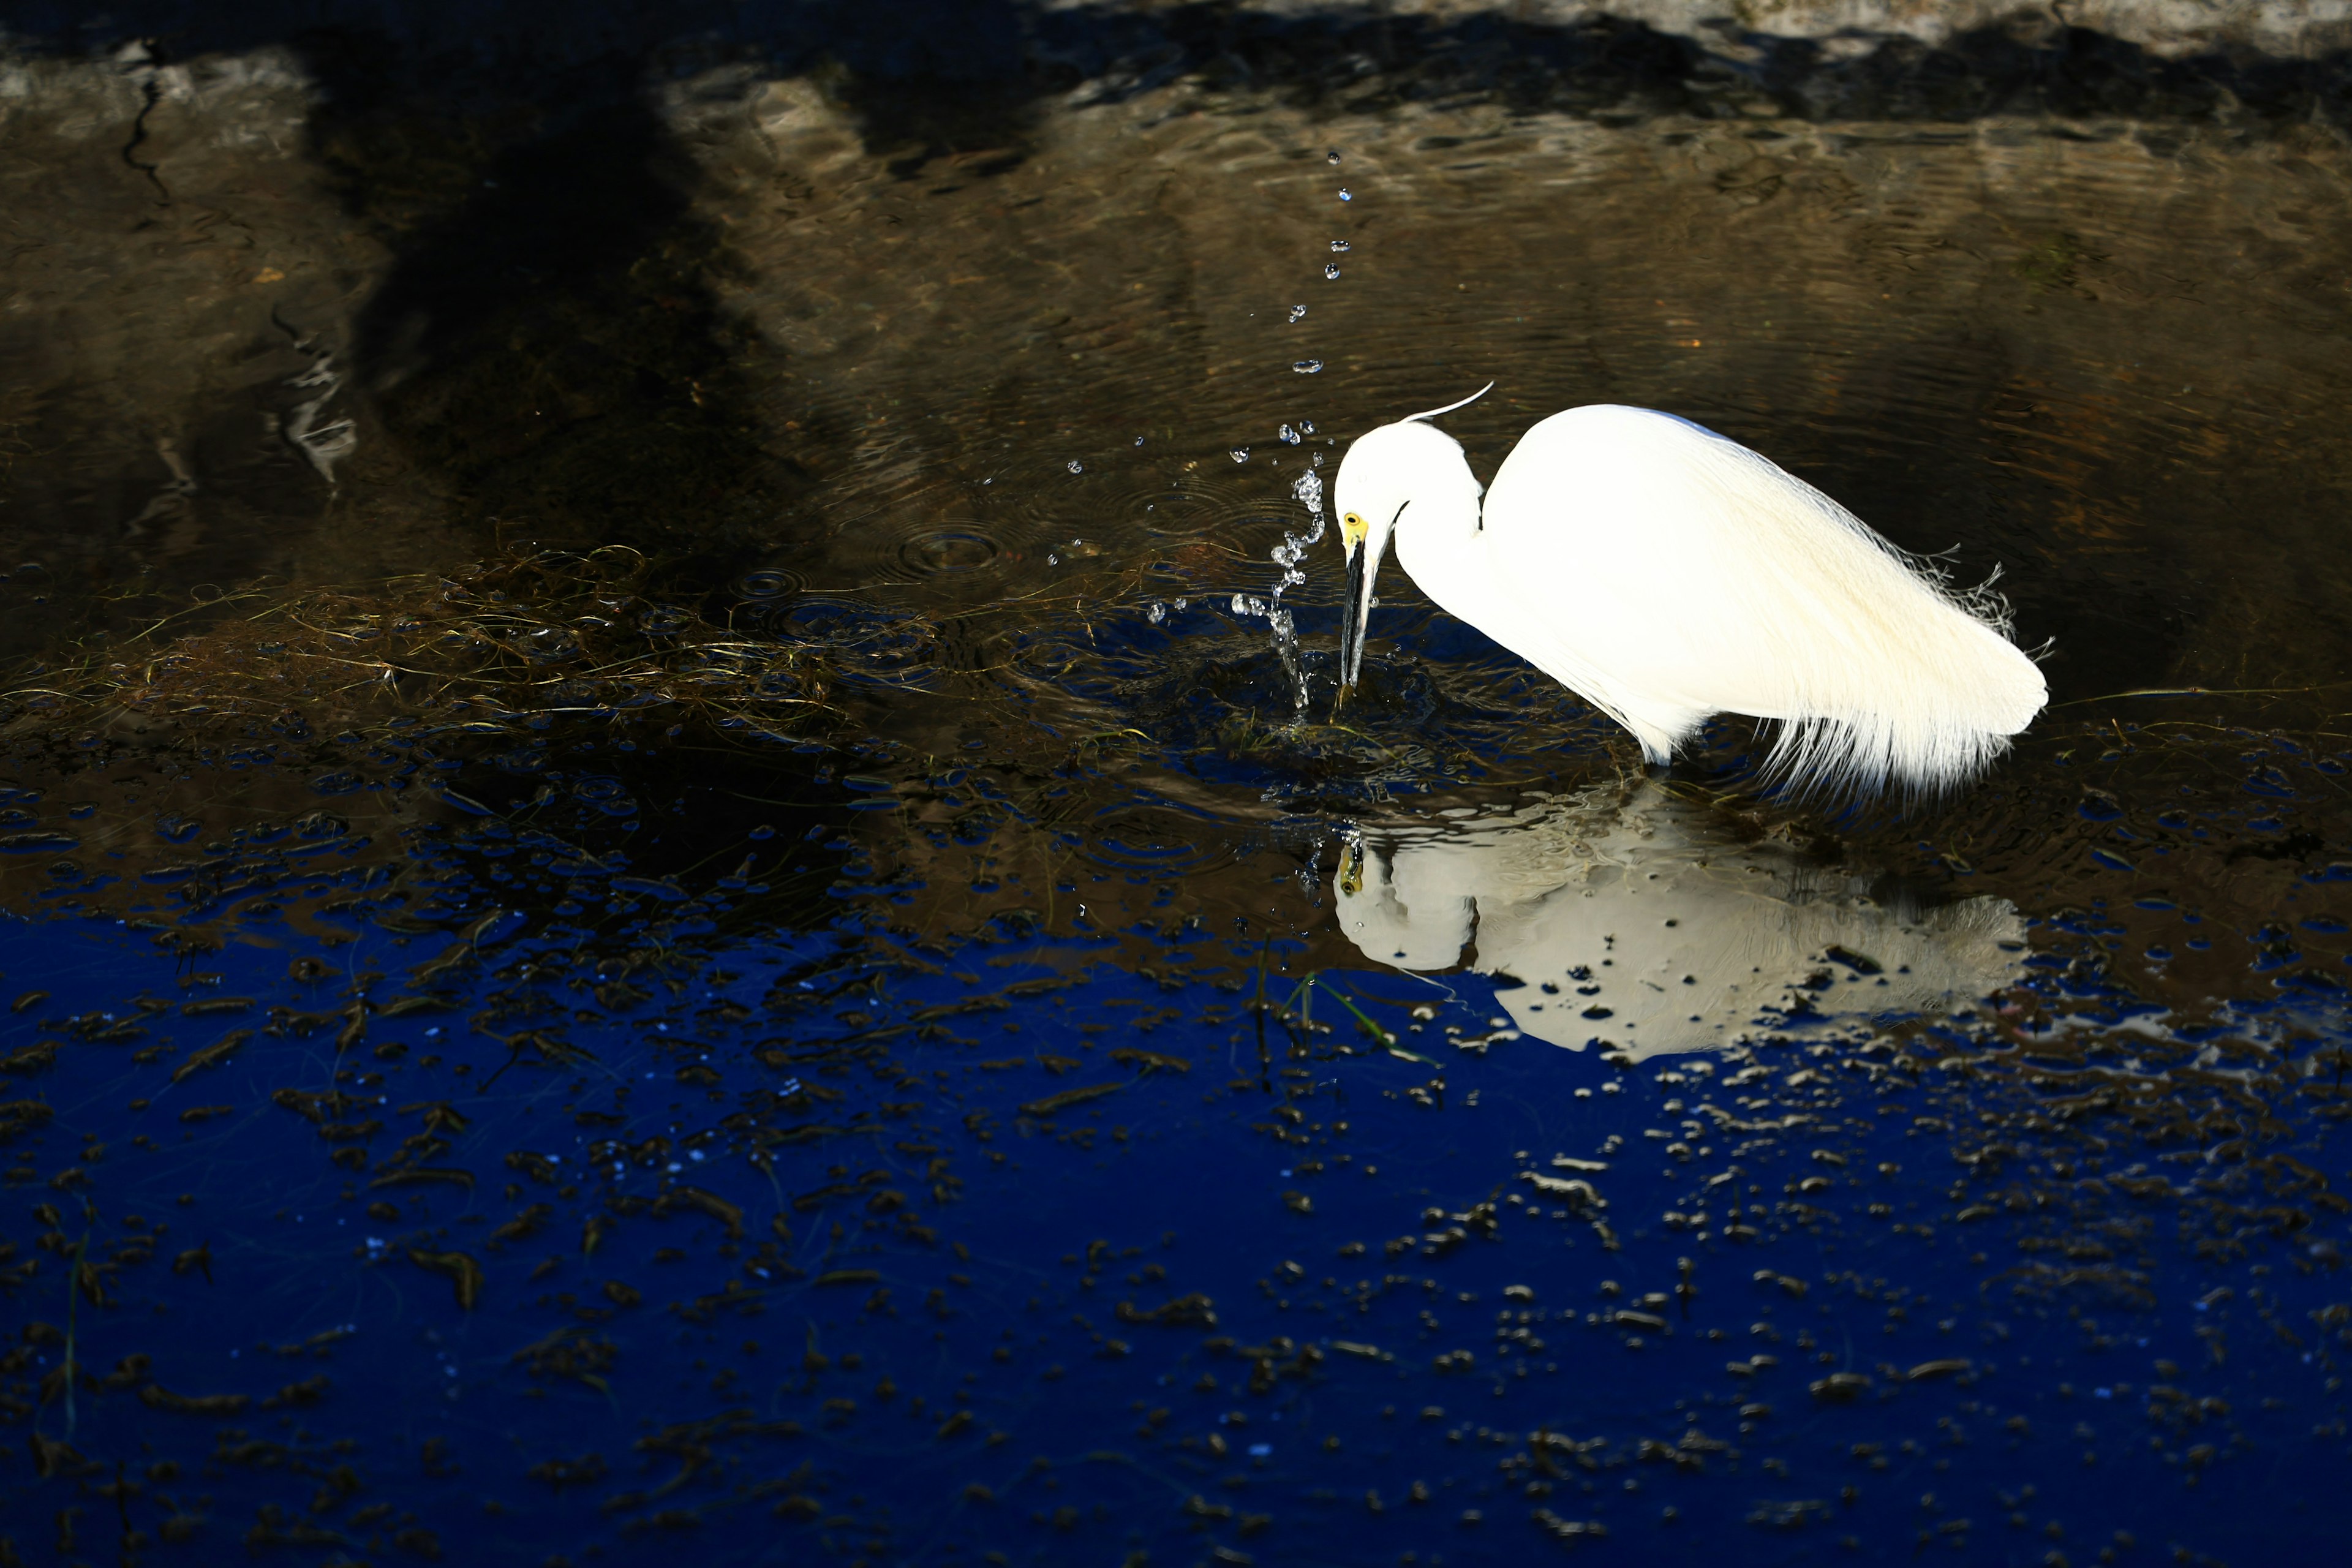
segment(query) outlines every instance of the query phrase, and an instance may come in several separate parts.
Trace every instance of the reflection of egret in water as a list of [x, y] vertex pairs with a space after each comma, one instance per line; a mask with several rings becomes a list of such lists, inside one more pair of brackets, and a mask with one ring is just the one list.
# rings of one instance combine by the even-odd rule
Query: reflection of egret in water
[[1728, 1043], [1763, 1016], [1811, 1010], [1828, 1015], [1925, 1011], [1964, 1005], [2007, 982], [2023, 954], [2024, 922], [2007, 900], [1982, 897], [1921, 910], [1874, 898], [1866, 881], [1813, 867], [1780, 841], [1732, 844], [1705, 827], [1704, 809], [1647, 784], [1627, 797], [1610, 788], [1472, 823], [1369, 834], [1344, 855], [1336, 898], [1340, 925], [1367, 957], [1402, 970], [1433, 973], [1467, 960], [1474, 970], [1526, 983], [1498, 995], [1523, 1034], [1573, 1048], [1612, 1045], [1641, 1057]]

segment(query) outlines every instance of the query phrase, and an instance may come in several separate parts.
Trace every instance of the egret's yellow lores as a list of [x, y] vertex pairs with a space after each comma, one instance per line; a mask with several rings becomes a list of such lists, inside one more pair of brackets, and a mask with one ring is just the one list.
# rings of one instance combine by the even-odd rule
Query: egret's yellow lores
[[1873, 791], [1890, 781], [1923, 792], [1958, 784], [1980, 771], [2047, 702], [2045, 681], [1992, 612], [1962, 597], [1832, 500], [1751, 450], [1686, 420], [1652, 410], [1601, 404], [1570, 409], [1537, 423], [1503, 463], [1484, 500], [1459, 444], [1427, 421], [1459, 404], [1376, 428], [1353, 442], [1339, 468], [1335, 497], [1349, 573], [1341, 645], [1343, 689], [1355, 685], [1377, 572], [1392, 536], [1401, 564], [1431, 600], [1570, 688], [1629, 729], [1651, 763], [1664, 763], [1711, 713], [1732, 712], [1779, 721], [1773, 775], [1831, 790]]

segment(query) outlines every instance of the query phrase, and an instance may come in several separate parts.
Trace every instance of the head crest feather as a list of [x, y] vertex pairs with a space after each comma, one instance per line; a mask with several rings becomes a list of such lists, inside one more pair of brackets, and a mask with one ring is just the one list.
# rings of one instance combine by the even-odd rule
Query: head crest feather
[[1475, 402], [1490, 391], [1496, 383], [1491, 380], [1487, 384], [1467, 397], [1445, 406], [1408, 416], [1403, 422], [1432, 419], [1456, 411]]

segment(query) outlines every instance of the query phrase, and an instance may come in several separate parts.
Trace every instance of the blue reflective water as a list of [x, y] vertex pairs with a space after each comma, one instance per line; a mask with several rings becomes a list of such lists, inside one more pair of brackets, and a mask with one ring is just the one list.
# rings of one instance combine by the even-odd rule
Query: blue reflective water
[[[1948, 1550], [1969, 1561], [2302, 1554], [2333, 1517], [2339, 1276], [2333, 999], [2294, 994], [2231, 1004], [2230, 1028], [2121, 1035], [2113, 991], [2042, 960], [2007, 999], [1937, 1024], [1869, 1016], [1869, 959], [1851, 954], [1730, 1054], [1607, 1060], [1517, 1036], [1489, 979], [1327, 969], [1303, 988], [1295, 947], [1176, 942], [1141, 974], [1098, 932], [913, 947], [861, 921], [796, 939], [666, 932], [624, 975], [524, 931], [442, 945], [362, 928], [310, 978], [289, 977], [289, 944], [252, 936], [184, 962], [113, 921], [18, 926], [7, 972], [47, 989], [10, 1026], [12, 1050], [62, 1036], [53, 1065], [7, 1059], [46, 1116], [15, 1139], [14, 1196], [38, 1218], [12, 1267], [22, 1326], [9, 1385], [58, 1513], [61, 1557], [184, 1540], [201, 1550], [634, 1560], [683, 1548], [730, 1561], [1524, 1561], [1553, 1536], [1645, 1561], [1722, 1549], [1781, 1560]], [[2035, 921], [2036, 949], [2058, 954], [2101, 925]], [[446, 1006], [394, 1011], [421, 969]]]

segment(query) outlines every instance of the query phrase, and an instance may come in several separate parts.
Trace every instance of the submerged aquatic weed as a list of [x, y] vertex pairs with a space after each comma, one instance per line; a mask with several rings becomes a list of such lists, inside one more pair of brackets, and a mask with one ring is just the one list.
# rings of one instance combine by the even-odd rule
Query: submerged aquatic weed
[[608, 546], [590, 551], [519, 551], [441, 575], [402, 576], [367, 589], [322, 588], [275, 596], [260, 586], [207, 606], [214, 617], [192, 630], [176, 616], [5, 693], [18, 733], [91, 725], [117, 740], [145, 736], [151, 724], [211, 731], [245, 721], [301, 721], [309, 731], [500, 735], [519, 721], [537, 730], [560, 718], [626, 723], [652, 713], [761, 741], [797, 740], [831, 715], [829, 644], [768, 629], [751, 636], [698, 611], [653, 599], [654, 563], [633, 548]]

